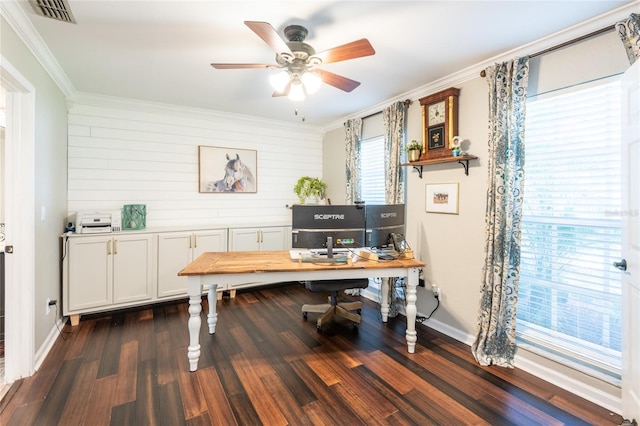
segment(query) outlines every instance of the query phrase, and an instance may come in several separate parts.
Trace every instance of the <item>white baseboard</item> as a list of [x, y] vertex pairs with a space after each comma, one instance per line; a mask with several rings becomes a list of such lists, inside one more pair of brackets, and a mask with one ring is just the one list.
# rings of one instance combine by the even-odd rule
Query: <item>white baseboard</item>
[[58, 337], [62, 333], [58, 330], [62, 330], [63, 325], [66, 321], [66, 318], [59, 318], [56, 322], [43, 343], [36, 353], [34, 361], [34, 371], [38, 371], [43, 362], [55, 343]]
[[380, 293], [380, 289], [370, 286], [362, 290], [361, 295], [364, 297], [377, 303], [381, 303]]
[[[620, 388], [578, 371], [552, 361], [550, 363], [558, 365], [558, 368], [550, 368], [532, 360], [527, 355], [527, 351], [519, 349], [519, 353], [515, 356], [515, 366], [552, 384], [562, 388], [578, 396], [605, 408], [617, 414], [622, 414], [622, 404]], [[573, 377], [562, 372], [562, 370], [570, 371], [578, 377]], [[604, 387], [609, 388], [610, 392], [604, 391]], [[602, 387], [596, 385], [600, 382]], [[586, 382], [592, 382], [595, 384], [590, 384]], [[582, 381], [579, 377], [583, 377]]]
[[476, 338], [471, 335], [462, 332], [462, 331], [447, 324], [432, 318], [423, 324], [429, 327], [454, 339], [470, 346]]

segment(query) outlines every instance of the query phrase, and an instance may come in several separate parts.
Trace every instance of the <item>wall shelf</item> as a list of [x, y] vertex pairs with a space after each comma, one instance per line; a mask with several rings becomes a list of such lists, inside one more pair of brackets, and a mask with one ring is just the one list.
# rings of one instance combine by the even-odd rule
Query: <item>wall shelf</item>
[[402, 166], [412, 166], [418, 173], [420, 178], [422, 178], [423, 166], [446, 163], [457, 162], [462, 165], [465, 171], [465, 175], [469, 175], [469, 161], [479, 158], [472, 155], [462, 155], [464, 156], [452, 157], [447, 157], [431, 159], [422, 160], [414, 161], [416, 162], [403, 163]]

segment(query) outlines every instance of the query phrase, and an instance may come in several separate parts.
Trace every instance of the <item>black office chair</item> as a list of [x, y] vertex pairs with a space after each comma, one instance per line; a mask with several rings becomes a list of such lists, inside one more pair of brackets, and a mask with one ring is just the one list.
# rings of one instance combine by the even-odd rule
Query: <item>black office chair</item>
[[[338, 296], [339, 292], [347, 289], [362, 288], [368, 287], [369, 280], [366, 278], [362, 279], [329, 280], [309, 281], [305, 281], [305, 287], [312, 291], [330, 291], [330, 303], [317, 305], [303, 304], [302, 309], [303, 316], [306, 320], [308, 312], [323, 314], [317, 320], [317, 329], [321, 330], [322, 325], [335, 315], [341, 316], [350, 320], [356, 325], [361, 322], [361, 318], [360, 314], [362, 307], [362, 302], [358, 301], [352, 302], [338, 302]], [[351, 312], [352, 311], [357, 311], [357, 313]]]

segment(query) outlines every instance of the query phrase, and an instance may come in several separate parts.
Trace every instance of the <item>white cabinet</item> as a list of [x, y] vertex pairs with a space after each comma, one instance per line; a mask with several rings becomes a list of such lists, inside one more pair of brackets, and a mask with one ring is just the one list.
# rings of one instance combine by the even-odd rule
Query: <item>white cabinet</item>
[[291, 247], [291, 227], [273, 226], [275, 227], [247, 228], [229, 228], [229, 251], [264, 251], [287, 250]]
[[[284, 226], [270, 226], [272, 227], [249, 228], [229, 228], [229, 251], [272, 251], [289, 250], [291, 247], [291, 228]], [[235, 297], [236, 289], [259, 286], [273, 283], [269, 281], [257, 281], [252, 283], [232, 284], [229, 288], [231, 298]]]
[[178, 272], [204, 252], [213, 251], [227, 251], [227, 228], [223, 229], [206, 230], [195, 232], [167, 232], [158, 234], [157, 293], [158, 298], [187, 295], [187, 277], [178, 277]]
[[65, 315], [70, 315], [73, 323], [77, 323], [80, 314], [104, 310], [109, 308], [134, 304], [152, 299], [153, 263], [152, 236], [147, 234], [120, 235], [83, 236], [78, 238], [69, 238], [63, 268], [63, 310]]
[[[230, 250], [243, 251], [290, 249], [291, 243], [291, 228], [284, 226], [268, 226], [259, 228], [228, 228], [149, 231], [132, 231], [103, 234], [75, 234], [63, 236], [64, 251], [63, 264], [63, 314], [71, 318], [72, 325], [78, 324], [80, 315], [149, 304], [187, 296], [187, 277], [178, 277], [177, 273], [204, 252], [211, 251], [217, 252]], [[236, 290], [219, 284], [219, 298], [224, 290], [230, 290], [233, 298]], [[256, 282], [242, 287], [258, 286], [265, 283]]]

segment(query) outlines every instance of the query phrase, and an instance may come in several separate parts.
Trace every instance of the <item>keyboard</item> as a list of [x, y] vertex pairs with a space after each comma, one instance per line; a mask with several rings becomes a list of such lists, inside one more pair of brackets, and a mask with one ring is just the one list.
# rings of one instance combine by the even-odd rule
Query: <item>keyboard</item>
[[[327, 249], [311, 249], [310, 252], [314, 254], [325, 255], [327, 254]], [[333, 248], [333, 253], [347, 253], [351, 251], [352, 249], [346, 248]], [[354, 249], [354, 250], [358, 250], [356, 249]]]

